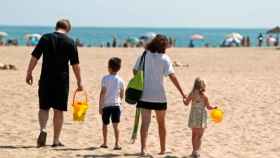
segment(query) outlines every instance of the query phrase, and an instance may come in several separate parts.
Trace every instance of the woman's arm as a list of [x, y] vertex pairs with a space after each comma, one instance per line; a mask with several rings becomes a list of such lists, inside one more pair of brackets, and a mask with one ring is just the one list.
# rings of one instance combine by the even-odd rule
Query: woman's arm
[[83, 89], [81, 75], [80, 68], [79, 64], [74, 64], [76, 65], [72, 65], [72, 68], [76, 78], [77, 82], [77, 86], [78, 86], [77, 90], [80, 91], [84, 90]]
[[26, 83], [30, 85], [34, 84], [33, 83], [33, 78], [32, 73], [37, 64], [38, 60], [36, 57], [32, 56], [30, 60], [26, 76]]
[[107, 88], [103, 87], [101, 89], [99, 100], [99, 111], [100, 115], [102, 115], [102, 111], [104, 104], [104, 98], [106, 93], [106, 89]]
[[180, 93], [185, 100], [187, 98], [183, 91], [177, 78], [175, 74], [176, 73], [173, 73], [169, 75], [169, 77], [172, 82]]

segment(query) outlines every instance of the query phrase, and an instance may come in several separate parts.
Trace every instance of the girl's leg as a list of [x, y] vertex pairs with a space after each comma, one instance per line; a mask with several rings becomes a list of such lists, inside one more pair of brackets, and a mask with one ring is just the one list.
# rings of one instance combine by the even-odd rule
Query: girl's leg
[[142, 155], [145, 155], [146, 145], [146, 143], [148, 135], [148, 131], [151, 120], [151, 110], [143, 109], [141, 109], [142, 124], [141, 125], [141, 152]]
[[192, 128], [192, 142], [193, 150], [192, 154], [193, 156], [198, 149], [197, 147], [198, 145], [196, 144], [198, 144], [197, 140], [198, 134], [197, 128]]
[[156, 114], [156, 116], [158, 124], [159, 135], [160, 139], [160, 144], [161, 150], [159, 154], [164, 154], [166, 149], [166, 133], [165, 118], [165, 110], [162, 110], [158, 111], [157, 109]]
[[204, 128], [200, 128], [199, 130], [198, 128], [198, 142], [197, 140], [198, 144], [197, 145], [198, 149], [199, 151], [201, 146], [202, 140], [202, 139], [204, 132], [205, 129]]

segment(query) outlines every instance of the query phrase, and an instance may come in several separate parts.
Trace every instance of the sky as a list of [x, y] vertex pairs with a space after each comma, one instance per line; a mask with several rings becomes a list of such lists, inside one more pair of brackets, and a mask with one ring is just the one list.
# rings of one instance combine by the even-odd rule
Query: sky
[[280, 24], [280, 0], [0, 0], [1, 7], [0, 12], [0, 25], [39, 26], [53, 26], [58, 19], [62, 18], [66, 18], [71, 21], [73, 26], [120, 27], [194, 27], [198, 28], [213, 27], [236, 28], [270, 28]]

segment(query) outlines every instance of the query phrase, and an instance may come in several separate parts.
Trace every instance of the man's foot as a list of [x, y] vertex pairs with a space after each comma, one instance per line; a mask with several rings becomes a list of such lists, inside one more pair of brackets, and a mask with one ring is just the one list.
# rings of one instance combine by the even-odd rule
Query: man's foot
[[55, 143], [50, 147], [64, 147], [65, 145], [60, 142], [59, 143]]
[[37, 142], [37, 146], [38, 148], [41, 147], [45, 146], [46, 144], [47, 133], [45, 131], [41, 131], [38, 137]]
[[99, 147], [102, 148], [107, 148], [109, 147], [105, 144], [103, 144]]

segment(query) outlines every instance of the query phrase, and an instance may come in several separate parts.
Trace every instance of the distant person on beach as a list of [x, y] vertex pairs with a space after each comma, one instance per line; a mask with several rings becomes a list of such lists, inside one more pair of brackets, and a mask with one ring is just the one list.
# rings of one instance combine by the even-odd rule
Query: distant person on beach
[[202, 138], [203, 134], [207, 126], [207, 113], [206, 109], [211, 110], [217, 107], [214, 107], [210, 106], [208, 98], [205, 92], [206, 90], [206, 85], [205, 81], [199, 78], [196, 78], [194, 84], [193, 88], [186, 100], [184, 102], [187, 107], [191, 101], [192, 103], [191, 108], [188, 125], [192, 130], [192, 144], [193, 148], [192, 157], [196, 158], [200, 156], [199, 154], [200, 146], [201, 148]]
[[246, 46], [249, 47], [251, 46], [251, 43], [250, 38], [251, 37], [247, 36], [246, 41]]
[[264, 38], [262, 33], [259, 33], [259, 35], [257, 39], [258, 39], [258, 46], [261, 47], [262, 47], [263, 41]]
[[118, 71], [120, 70], [121, 66], [121, 59], [119, 58], [114, 57], [109, 60], [108, 67], [109, 74], [103, 77], [101, 87], [100, 97], [99, 102], [99, 112], [102, 117], [103, 127], [102, 125], [103, 135], [103, 143], [100, 148], [108, 148], [107, 143], [107, 137], [108, 129], [107, 129], [111, 119], [111, 121], [113, 125], [115, 138], [115, 145], [114, 150], [121, 150], [121, 148], [119, 144], [119, 130], [118, 126], [120, 122], [121, 110], [120, 106], [124, 95], [124, 83], [122, 79], [118, 76]]
[[117, 46], [117, 41], [116, 37], [113, 37], [112, 46], [114, 48], [118, 47]]
[[194, 48], [195, 46], [192, 39], [191, 41], [190, 39], [189, 48]]
[[[168, 55], [166, 55], [166, 49], [170, 47], [169, 42], [167, 37], [163, 35], [158, 35], [145, 47], [146, 51], [145, 60], [144, 83], [144, 88], [142, 96], [136, 107], [141, 109], [142, 124], [141, 125], [141, 155], [145, 155], [146, 151], [146, 146], [149, 126], [151, 121], [151, 114], [153, 109], [156, 114], [157, 121], [160, 140], [160, 150], [159, 154], [165, 154], [166, 150], [166, 134], [165, 117], [167, 108], [167, 104], [166, 93], [165, 93], [163, 80], [165, 76], [168, 76], [171, 80], [180, 93], [183, 99], [186, 99], [186, 96], [183, 91], [176, 77], [174, 69], [171, 61]], [[141, 58], [140, 56], [137, 60], [133, 70], [134, 74], [136, 74], [138, 70]]]
[[80, 72], [79, 60], [77, 48], [74, 40], [68, 37], [67, 34], [71, 29], [71, 23], [67, 20], [63, 19], [58, 21], [56, 25], [56, 31], [53, 33], [49, 33], [42, 36], [38, 44], [33, 51], [31, 59], [28, 68], [26, 78], [26, 83], [32, 86], [33, 82], [33, 77], [32, 73], [37, 64], [38, 61], [43, 54], [43, 60], [40, 80], [39, 81], [39, 104], [40, 106], [39, 115], [40, 133], [38, 137], [37, 142], [38, 147], [46, 146], [46, 137], [47, 139], [46, 127], [49, 116], [49, 109], [53, 107], [54, 113], [53, 121], [54, 131], [53, 143], [52, 147], [64, 146], [59, 139], [63, 124], [63, 112], [67, 110], [68, 97], [69, 89], [69, 68], [68, 64], [70, 60], [75, 76], [77, 80], [77, 90], [79, 91], [83, 90]]
[[274, 47], [275, 45], [275, 47], [279, 46], [279, 36], [277, 36], [275, 43]]

